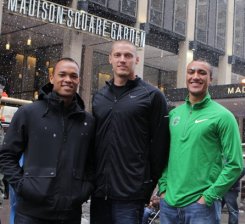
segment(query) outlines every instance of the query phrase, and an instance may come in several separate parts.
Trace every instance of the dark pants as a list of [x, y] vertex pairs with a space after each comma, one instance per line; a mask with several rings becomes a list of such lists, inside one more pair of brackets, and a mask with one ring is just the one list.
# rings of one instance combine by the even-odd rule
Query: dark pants
[[222, 206], [224, 206], [226, 204], [228, 211], [229, 215], [228, 224], [238, 224], [239, 214], [239, 210], [237, 200], [238, 195], [238, 191], [231, 191], [231, 190], [227, 192], [223, 198], [222, 202]]
[[142, 223], [142, 219], [144, 207], [144, 201], [142, 200], [129, 201], [105, 200], [102, 198], [92, 198], [91, 200], [90, 215], [90, 224], [140, 224]]
[[66, 221], [58, 220], [49, 220], [36, 218], [24, 215], [16, 212], [15, 215], [15, 219], [14, 223], [17, 224], [81, 224], [81, 219], [77, 220], [64, 220]]

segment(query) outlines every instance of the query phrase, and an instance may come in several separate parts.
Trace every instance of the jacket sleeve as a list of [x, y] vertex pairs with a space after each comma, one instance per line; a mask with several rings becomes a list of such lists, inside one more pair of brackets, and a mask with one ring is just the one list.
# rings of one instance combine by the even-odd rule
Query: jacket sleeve
[[23, 171], [19, 164], [19, 161], [24, 151], [25, 147], [26, 138], [25, 137], [25, 128], [26, 130], [24, 123], [23, 111], [20, 107], [17, 112], [14, 115], [6, 134], [4, 138], [3, 144], [1, 145], [0, 154], [0, 167], [3, 171], [4, 175], [9, 183], [14, 189], [16, 192], [20, 192], [18, 190], [21, 185], [21, 183], [23, 176]]
[[95, 166], [94, 161], [95, 163], [94, 157], [95, 159], [94, 150], [95, 150], [94, 147], [95, 129], [95, 125], [92, 125], [94, 126], [90, 129], [92, 130], [90, 134], [91, 135], [90, 144], [87, 157], [85, 166], [85, 170], [83, 178], [82, 189], [83, 196], [82, 201], [84, 202], [88, 200], [93, 191], [95, 187]]
[[166, 192], [167, 184], [166, 185], [167, 181], [167, 172], [168, 168], [166, 167], [163, 172], [162, 175], [158, 181], [159, 195], [160, 195], [165, 192]]
[[224, 166], [220, 174], [217, 179], [211, 187], [204, 191], [203, 195], [207, 204], [210, 205], [212, 204], [214, 200], [221, 199], [223, 196], [230, 188], [240, 176], [243, 168], [243, 163], [242, 150], [240, 136], [238, 126], [236, 121], [234, 117], [230, 112], [225, 114], [221, 115], [221, 119], [217, 125], [217, 131], [221, 146], [222, 146], [222, 151], [225, 161]]
[[159, 91], [156, 91], [152, 100], [151, 126], [151, 134], [150, 159], [150, 164], [151, 176], [154, 183], [156, 185], [158, 180], [167, 164], [168, 161], [169, 151], [170, 136], [169, 131], [169, 121], [167, 104], [165, 96]]

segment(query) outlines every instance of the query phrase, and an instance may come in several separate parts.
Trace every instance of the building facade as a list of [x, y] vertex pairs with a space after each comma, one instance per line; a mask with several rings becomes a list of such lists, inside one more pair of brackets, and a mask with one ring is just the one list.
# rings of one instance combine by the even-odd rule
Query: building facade
[[85, 102], [88, 111], [91, 107], [91, 97], [112, 75], [111, 67], [108, 61], [108, 55], [112, 42], [117, 39], [125, 38], [130, 40], [136, 44], [140, 62], [137, 68], [137, 72], [140, 77], [162, 90], [173, 104], [178, 104], [183, 101], [186, 93], [185, 84], [185, 72], [186, 66], [191, 60], [201, 58], [206, 59], [214, 66], [213, 83], [210, 89], [212, 97], [224, 105], [234, 113], [238, 121], [243, 142], [245, 142], [245, 87], [244, 82], [245, 74], [245, 0], [239, 0], [104, 0], [59, 0], [54, 1], [36, 0], [0, 0], [0, 80], [4, 85], [6, 91], [10, 97], [31, 100], [36, 97], [38, 89], [48, 81], [49, 75], [52, 71], [55, 61], [61, 57], [72, 57], [81, 65], [81, 83], [79, 91]]

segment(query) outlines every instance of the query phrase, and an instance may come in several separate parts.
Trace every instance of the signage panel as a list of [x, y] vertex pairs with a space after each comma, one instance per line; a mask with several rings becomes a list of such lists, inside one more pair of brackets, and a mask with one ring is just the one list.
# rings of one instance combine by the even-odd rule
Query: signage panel
[[130, 41], [138, 47], [145, 47], [145, 31], [141, 30], [100, 17], [90, 14], [84, 11], [80, 11], [60, 5], [52, 2], [41, 0], [7, 0], [7, 9], [9, 12], [23, 15], [43, 21], [43, 22], [55, 24], [70, 28], [78, 31], [90, 33], [99, 36], [103, 37], [108, 39], [115, 40], [125, 39]]

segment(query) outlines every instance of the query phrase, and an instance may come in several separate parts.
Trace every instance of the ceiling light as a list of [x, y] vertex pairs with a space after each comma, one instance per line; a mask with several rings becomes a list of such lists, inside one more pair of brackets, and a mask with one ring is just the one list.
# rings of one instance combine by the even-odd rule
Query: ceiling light
[[27, 45], [30, 46], [31, 46], [31, 38], [29, 37], [27, 41]]
[[6, 47], [6, 50], [10, 50], [10, 43], [8, 42], [5, 47]]

